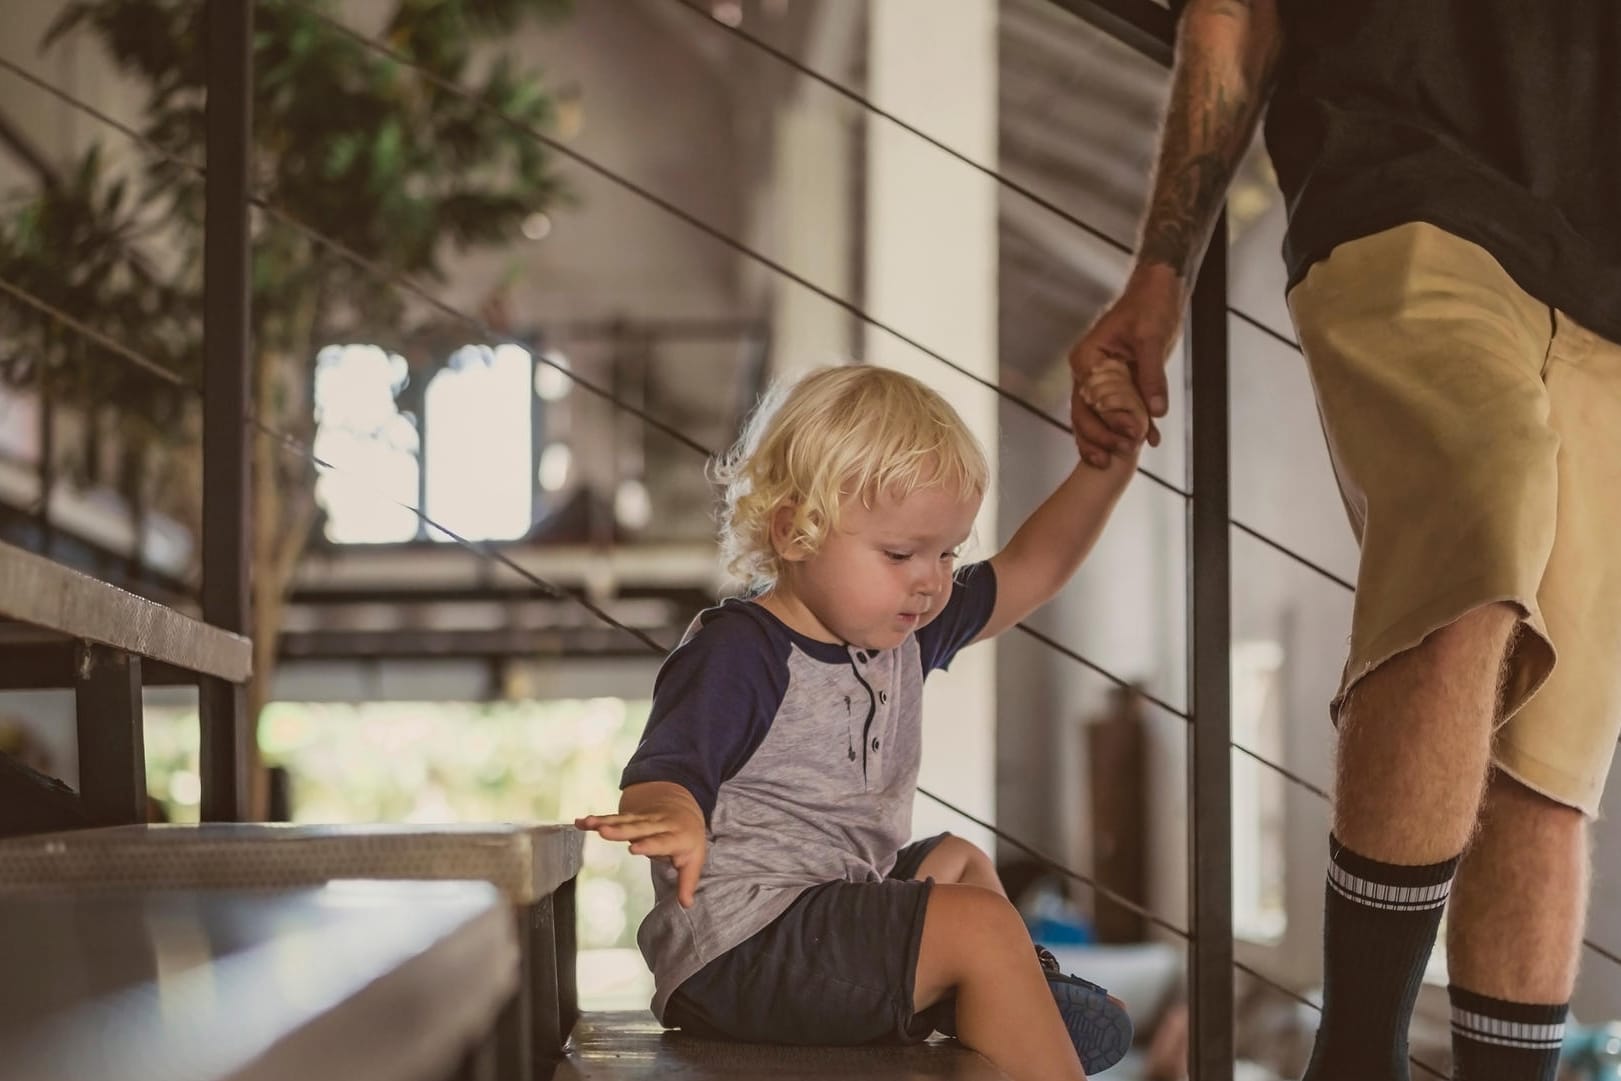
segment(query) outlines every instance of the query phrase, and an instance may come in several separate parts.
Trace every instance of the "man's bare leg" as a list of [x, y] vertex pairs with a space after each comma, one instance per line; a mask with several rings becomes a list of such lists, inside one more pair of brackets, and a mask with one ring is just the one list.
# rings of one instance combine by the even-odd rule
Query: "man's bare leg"
[[[1541, 796], [1500, 771], [1489, 782], [1477, 835], [1459, 867], [1448, 919], [1448, 953], [1454, 1012], [1454, 1048], [1460, 1076], [1551, 1077], [1566, 1008], [1575, 986], [1588, 894], [1589, 846], [1587, 821], [1581, 812]], [[1496, 1030], [1489, 1042], [1473, 1038], [1486, 1026]]]
[[1355, 852], [1392, 864], [1419, 865], [1454, 858], [1465, 848], [1475, 828], [1490, 759], [1491, 735], [1497, 713], [1502, 667], [1518, 616], [1508, 605], [1495, 604], [1471, 612], [1367, 676], [1353, 691], [1340, 723], [1335, 812], [1335, 838]]
[[1519, 616], [1509, 605], [1494, 604], [1472, 611], [1366, 676], [1355, 688], [1340, 720], [1335, 822], [1326, 904], [1324, 1014], [1306, 1081], [1408, 1081], [1407, 1057], [1407, 1027], [1458, 859], [1474, 830], [1488, 768], [1503, 665]]

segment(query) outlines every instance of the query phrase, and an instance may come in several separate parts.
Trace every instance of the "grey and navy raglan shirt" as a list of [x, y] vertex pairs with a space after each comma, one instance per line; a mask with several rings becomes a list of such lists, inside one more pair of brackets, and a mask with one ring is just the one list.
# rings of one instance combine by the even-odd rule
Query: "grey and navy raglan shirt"
[[811, 639], [792, 630], [757, 603], [734, 599], [701, 613], [660, 670], [644, 737], [622, 775], [621, 787], [656, 781], [680, 784], [692, 794], [708, 821], [708, 850], [693, 909], [682, 909], [676, 898], [676, 870], [665, 861], [652, 862], [656, 904], [638, 931], [638, 943], [655, 976], [654, 1013], [662, 1020], [671, 993], [706, 964], [764, 929], [807, 888], [832, 881], [880, 882], [909, 838], [920, 759], [922, 685], [929, 672], [944, 668], [989, 622], [996, 596], [995, 574], [987, 562], [964, 567], [941, 614], [894, 648], [878, 652]]

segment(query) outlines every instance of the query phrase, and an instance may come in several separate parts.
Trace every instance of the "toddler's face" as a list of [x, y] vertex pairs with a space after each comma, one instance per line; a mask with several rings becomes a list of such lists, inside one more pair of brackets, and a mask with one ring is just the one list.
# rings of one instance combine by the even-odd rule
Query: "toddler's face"
[[940, 488], [922, 488], [899, 499], [881, 498], [869, 509], [857, 498], [842, 501], [839, 527], [829, 533], [816, 555], [796, 564], [792, 573], [794, 595], [834, 637], [857, 647], [876, 650], [892, 648], [937, 616], [949, 598], [958, 552], [968, 538], [981, 501], [979, 496], [964, 500]]

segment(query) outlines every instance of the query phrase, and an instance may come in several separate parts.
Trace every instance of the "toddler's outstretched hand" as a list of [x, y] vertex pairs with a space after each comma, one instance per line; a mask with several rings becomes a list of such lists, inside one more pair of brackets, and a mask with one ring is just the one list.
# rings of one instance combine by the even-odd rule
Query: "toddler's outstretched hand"
[[577, 828], [596, 832], [606, 840], [629, 842], [631, 853], [669, 861], [678, 871], [677, 896], [682, 907], [692, 908], [707, 848], [706, 832], [702, 816], [696, 808], [672, 804], [651, 808], [643, 813], [626, 813], [584, 816], [574, 820]]

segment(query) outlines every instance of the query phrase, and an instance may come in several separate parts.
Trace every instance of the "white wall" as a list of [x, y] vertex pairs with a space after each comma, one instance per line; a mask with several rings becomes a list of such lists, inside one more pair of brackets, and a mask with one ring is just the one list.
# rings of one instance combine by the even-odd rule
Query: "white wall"
[[[847, 116], [807, 84], [778, 116], [772, 192], [774, 244], [784, 266], [836, 296], [850, 298], [853, 291], [851, 250], [855, 235], [851, 179], [854, 129]], [[783, 279], [772, 283], [771, 296], [774, 373], [786, 381], [818, 366], [849, 362], [852, 354], [852, 319], [846, 311], [812, 290]]]
[[[997, 379], [997, 190], [991, 181], [887, 123], [874, 119], [867, 126], [866, 309], [876, 318], [987, 379]], [[980, 162], [995, 165], [997, 62], [995, 0], [955, 0], [946, 18], [936, 0], [886, 0], [870, 7], [869, 93], [876, 103]], [[921, 784], [988, 821], [995, 816], [995, 644], [985, 643], [963, 653], [948, 672], [931, 677], [925, 692], [925, 734]], [[875, 327], [867, 327], [863, 359], [917, 375], [951, 402], [986, 448], [994, 479], [999, 455], [998, 405], [992, 393]], [[919, 836], [947, 828], [989, 848], [991, 837], [920, 796], [913, 826]], [[998, 495], [994, 485], [985, 498], [978, 524], [978, 550], [995, 551]]]

